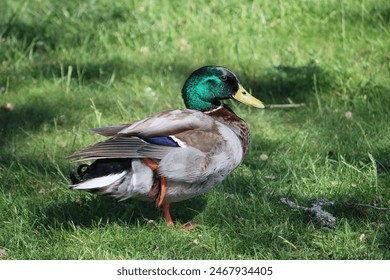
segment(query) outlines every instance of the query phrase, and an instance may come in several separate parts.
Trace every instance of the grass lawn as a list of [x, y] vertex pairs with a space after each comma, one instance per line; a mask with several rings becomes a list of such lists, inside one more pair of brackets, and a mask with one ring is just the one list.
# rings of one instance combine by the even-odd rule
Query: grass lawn
[[[38, 0], [34, 1], [2, 0], [0, 14], [0, 106], [4, 106], [0, 113], [0, 259], [390, 259], [390, 212], [366, 207], [350, 207], [349, 202], [375, 205], [382, 208], [390, 208], [390, 2], [386, 0], [270, 1], [144, 1], [107, 0], [69, 1]], [[121, 202], [67, 189], [69, 171], [77, 165], [64, 160], [64, 156], [104, 138], [88, 132], [88, 128], [133, 122], [163, 110], [185, 107], [179, 95], [183, 82], [192, 71], [203, 65], [224, 65], [237, 74], [245, 88], [267, 104], [305, 103], [305, 107], [261, 110], [228, 101], [235, 112], [250, 124], [252, 140], [250, 150], [242, 165], [221, 185], [204, 195], [188, 201], [171, 205], [171, 213], [177, 224], [175, 229], [167, 228], [160, 212], [152, 204], [133, 200]], [[279, 202], [283, 196], [304, 207], [319, 199], [337, 200], [339, 204], [325, 208], [338, 219], [333, 229], [324, 228], [314, 222], [306, 211], [291, 208]], [[194, 219], [201, 226], [190, 232], [178, 230], [180, 223]]]

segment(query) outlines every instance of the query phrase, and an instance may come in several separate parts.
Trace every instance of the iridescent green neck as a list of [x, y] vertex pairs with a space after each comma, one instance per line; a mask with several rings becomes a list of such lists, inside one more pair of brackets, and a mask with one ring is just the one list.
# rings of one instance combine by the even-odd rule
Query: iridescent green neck
[[195, 95], [191, 94], [191, 92], [188, 92], [185, 98], [183, 95], [184, 102], [186, 106], [186, 108], [194, 110], [202, 111], [206, 111], [215, 106], [216, 105], [209, 101], [205, 101], [199, 98]]

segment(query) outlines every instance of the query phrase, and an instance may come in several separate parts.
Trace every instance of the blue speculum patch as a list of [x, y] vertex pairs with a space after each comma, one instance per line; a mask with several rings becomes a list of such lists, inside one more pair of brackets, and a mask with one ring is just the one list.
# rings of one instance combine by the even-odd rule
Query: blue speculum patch
[[162, 136], [160, 137], [156, 137], [144, 138], [142, 139], [151, 144], [153, 144], [167, 146], [175, 147], [179, 147], [178, 143], [171, 138], [172, 137], [166, 136]]

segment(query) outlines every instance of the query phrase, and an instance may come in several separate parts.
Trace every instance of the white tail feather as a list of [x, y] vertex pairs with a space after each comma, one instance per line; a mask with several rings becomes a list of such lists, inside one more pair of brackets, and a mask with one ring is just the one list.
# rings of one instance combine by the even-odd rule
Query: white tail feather
[[123, 173], [117, 174], [112, 174], [107, 176], [91, 179], [81, 183], [69, 186], [71, 188], [78, 190], [84, 190], [89, 189], [102, 188], [112, 184], [121, 178], [126, 174], [126, 171], [121, 172]]

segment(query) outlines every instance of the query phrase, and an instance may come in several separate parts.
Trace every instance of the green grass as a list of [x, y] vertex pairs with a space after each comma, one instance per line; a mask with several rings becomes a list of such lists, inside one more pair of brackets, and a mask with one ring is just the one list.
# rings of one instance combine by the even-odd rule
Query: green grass
[[[220, 1], [91, 1], [20, 1], [2, 0], [0, 15], [0, 106], [11, 103], [15, 106], [13, 111], [0, 110], [0, 246], [2, 259], [390, 259], [390, 212], [348, 207], [343, 203], [327, 209], [338, 218], [335, 229], [325, 229], [313, 223], [305, 212], [291, 209], [279, 203], [280, 197], [287, 197], [300, 205], [309, 206], [314, 200], [324, 198], [390, 207], [390, 4], [388, 0], [270, 1]], [[245, 87], [266, 103], [306, 103], [304, 108], [259, 110], [230, 102], [235, 111], [250, 124], [252, 133], [251, 149], [242, 165], [221, 185], [201, 197], [172, 205], [172, 214], [178, 225], [193, 218], [201, 225], [191, 233], [167, 228], [159, 212], [152, 204], [132, 200], [121, 202], [67, 189], [69, 171], [75, 166], [63, 159], [68, 154], [103, 138], [89, 133], [88, 128], [135, 121], [160, 111], [185, 106], [179, 97], [182, 85], [189, 74], [198, 67], [212, 64], [227, 66], [236, 73]], [[262, 162], [260, 154], [268, 154], [268, 160]], [[345, 117], [345, 112], [352, 112], [352, 119]]]

